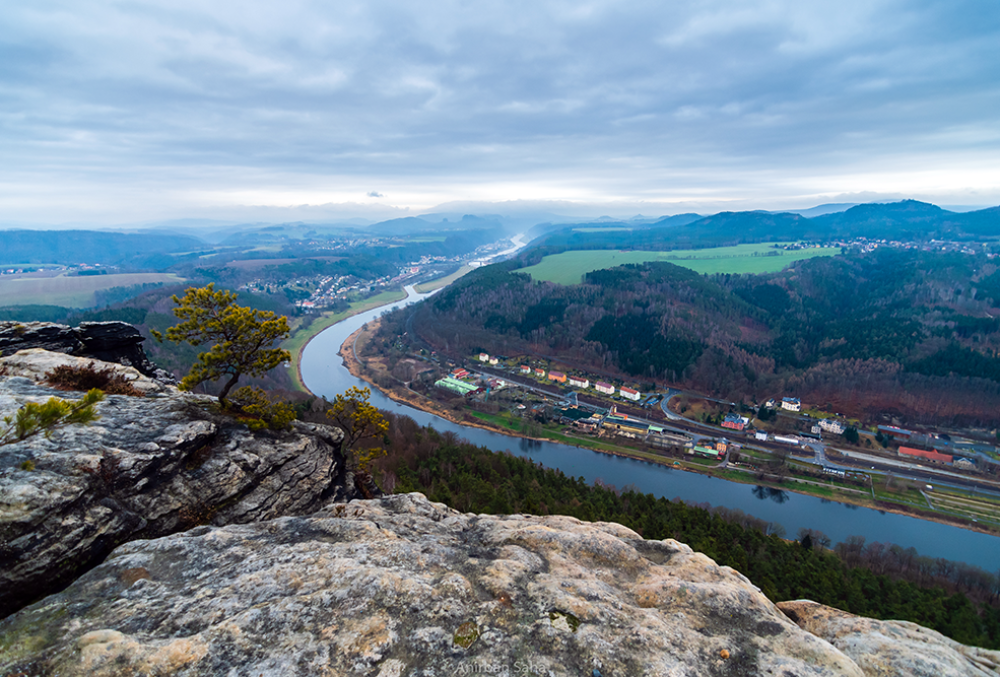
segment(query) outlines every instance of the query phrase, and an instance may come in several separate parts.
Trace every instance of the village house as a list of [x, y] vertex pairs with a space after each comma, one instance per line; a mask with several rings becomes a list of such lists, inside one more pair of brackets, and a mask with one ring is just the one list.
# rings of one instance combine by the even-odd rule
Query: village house
[[479, 360], [482, 362], [488, 362], [490, 358], [489, 354], [484, 352], [479, 354]]
[[569, 383], [571, 386], [583, 388], [589, 388], [590, 384], [589, 379], [571, 376], [569, 378]]
[[490, 357], [488, 361], [490, 365], [497, 366], [500, 360], [496, 357]]
[[520, 368], [520, 373], [523, 374], [531, 374], [532, 370], [531, 366], [525, 365], [521, 365]]
[[966, 470], [976, 470], [976, 464], [972, 460], [961, 457], [955, 457], [953, 464], [955, 468]]
[[620, 393], [622, 397], [634, 401], [638, 401], [641, 396], [640, 392], [634, 389], [628, 387], [622, 386], [620, 389]]
[[597, 391], [608, 395], [613, 395], [615, 391], [615, 387], [613, 385], [603, 382], [597, 381], [594, 386]]
[[843, 434], [846, 429], [845, 425], [841, 422], [833, 419], [821, 419], [818, 425], [824, 431], [833, 434]]
[[726, 415], [721, 425], [725, 428], [728, 428], [739, 431], [743, 431], [750, 422], [749, 418], [740, 416], [734, 413], [731, 413]]
[[566, 375], [564, 373], [557, 371], [550, 371], [548, 375], [548, 379], [556, 382], [565, 383], [567, 379]]
[[801, 403], [799, 399], [795, 398], [783, 397], [781, 405], [782, 409], [790, 411], [799, 412], [801, 409]]
[[545, 377], [546, 373], [544, 369], [540, 368], [535, 368], [534, 371], [534, 375], [537, 377]]

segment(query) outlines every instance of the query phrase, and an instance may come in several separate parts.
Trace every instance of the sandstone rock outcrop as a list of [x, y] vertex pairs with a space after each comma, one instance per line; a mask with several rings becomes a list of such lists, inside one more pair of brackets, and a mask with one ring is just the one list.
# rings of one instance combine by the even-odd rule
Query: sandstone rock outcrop
[[384, 677], [483, 674], [627, 677], [639, 676], [814, 675], [861, 677], [863, 671], [837, 648], [796, 626], [741, 575], [674, 541], [648, 541], [618, 524], [580, 522], [570, 517], [464, 515], [414, 493], [332, 506], [310, 517], [288, 517], [257, 524], [200, 528], [155, 540], [129, 542], [67, 589], [0, 622], [0, 635], [8, 638], [0, 653], [0, 670], [88, 677], [134, 674], [205, 675], [367, 675]]
[[994, 677], [1000, 674], [1000, 652], [966, 646], [944, 636], [937, 632], [907, 621], [883, 621], [857, 616], [807, 600], [778, 603], [778, 607], [804, 629], [828, 641], [853, 659], [868, 675], [882, 677]]
[[121, 322], [83, 322], [75, 328], [60, 324], [45, 322], [31, 322], [25, 323], [4, 321], [0, 323], [0, 356], [9, 356], [21, 350], [36, 348], [130, 366], [147, 376], [156, 376], [157, 369], [149, 360], [141, 346], [145, 339], [134, 326]]
[[[334, 427], [296, 422], [291, 432], [251, 432], [236, 419], [216, 413], [212, 399], [183, 393], [145, 379], [146, 397], [109, 396], [97, 406], [101, 419], [89, 426], [72, 426], [0, 447], [0, 617], [64, 585], [99, 562], [118, 545], [137, 538], [154, 538], [204, 524], [244, 523], [312, 512], [332, 499], [353, 496], [353, 483], [346, 475], [340, 451], [341, 431]], [[81, 394], [52, 390], [20, 376], [0, 379], [0, 416], [11, 415], [27, 401], [42, 402], [52, 396], [72, 398]], [[39, 365], [67, 358], [30, 350], [8, 358], [14, 371], [31, 374], [43, 368]]]

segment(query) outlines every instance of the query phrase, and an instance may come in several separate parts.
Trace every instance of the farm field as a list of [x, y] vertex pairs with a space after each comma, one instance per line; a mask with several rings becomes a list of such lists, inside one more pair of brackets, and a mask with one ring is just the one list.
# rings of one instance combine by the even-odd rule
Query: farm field
[[452, 283], [474, 269], [467, 265], [464, 265], [455, 272], [447, 276], [416, 285], [413, 289], [418, 293], [424, 294], [440, 288]]
[[585, 273], [626, 264], [635, 264], [653, 261], [668, 261], [703, 274], [729, 273], [734, 274], [776, 272], [794, 262], [818, 256], [832, 256], [839, 253], [839, 248], [813, 248], [788, 251], [774, 248], [774, 242], [694, 250], [648, 251], [594, 250], [570, 251], [544, 257], [540, 263], [517, 271], [530, 274], [534, 280], [549, 281], [567, 285], [580, 284]]
[[185, 279], [173, 274], [157, 273], [127, 273], [106, 275], [84, 276], [28, 277], [9, 279], [0, 279], [0, 297], [5, 305], [51, 305], [72, 308], [85, 308], [94, 306], [94, 292], [107, 289], [149, 283], [181, 284]]

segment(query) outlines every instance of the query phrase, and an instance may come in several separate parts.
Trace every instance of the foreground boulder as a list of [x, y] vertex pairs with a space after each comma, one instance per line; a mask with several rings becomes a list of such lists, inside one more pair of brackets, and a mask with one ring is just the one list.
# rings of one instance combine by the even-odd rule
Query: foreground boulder
[[1000, 673], [1000, 652], [963, 645], [934, 631], [907, 621], [882, 621], [853, 615], [812, 601], [802, 600], [778, 603], [778, 607], [804, 629], [830, 642], [849, 656], [869, 675], [892, 677], [994, 677]]
[[77, 327], [47, 322], [30, 322], [26, 323], [3, 321], [0, 325], [0, 356], [9, 356], [19, 351], [34, 348], [82, 357], [87, 357], [132, 367], [147, 376], [157, 375], [157, 370], [147, 357], [141, 345], [145, 339], [135, 327], [123, 322], [83, 322]]
[[[42, 596], [61, 588], [101, 561], [117, 546], [132, 539], [158, 537], [204, 524], [242, 523], [313, 512], [331, 500], [349, 498], [354, 492], [340, 453], [341, 430], [330, 426], [296, 423], [290, 432], [251, 432], [235, 418], [215, 413], [215, 401], [150, 382], [135, 381], [141, 387], [149, 386], [145, 397], [110, 395], [97, 407], [101, 418], [91, 426], [72, 426], [57, 430], [49, 437], [38, 435], [17, 443], [0, 446], [0, 618]], [[0, 417], [12, 414], [26, 402], [43, 402], [52, 396], [76, 398], [82, 393], [56, 391], [23, 377], [0, 378]], [[32, 373], [32, 360], [22, 354], [0, 360], [0, 370], [7, 359], [18, 373]], [[47, 363], [54, 359], [42, 351], [30, 351], [26, 355]]]
[[796, 626], [743, 576], [674, 541], [648, 541], [618, 524], [581, 522], [569, 517], [486, 516], [458, 513], [417, 493], [335, 505], [309, 517], [289, 517], [251, 525], [197, 528], [182, 534], [126, 544], [71, 586], [0, 623], [0, 674], [119, 675], [366, 675], [386, 677], [477, 674], [602, 676], [813, 675], [862, 677], [863, 671], [837, 648]]

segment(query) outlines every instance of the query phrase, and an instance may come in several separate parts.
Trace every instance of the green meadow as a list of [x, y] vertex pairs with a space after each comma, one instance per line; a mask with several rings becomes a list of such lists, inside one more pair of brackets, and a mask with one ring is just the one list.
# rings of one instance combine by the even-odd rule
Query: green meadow
[[773, 242], [694, 250], [648, 251], [592, 250], [570, 251], [544, 257], [540, 263], [517, 271], [529, 273], [534, 280], [554, 282], [565, 285], [579, 284], [587, 272], [629, 264], [635, 264], [653, 261], [668, 261], [703, 274], [728, 273], [732, 274], [776, 272], [796, 261], [821, 256], [832, 256], [839, 253], [839, 248], [813, 248], [794, 250], [775, 249]]

